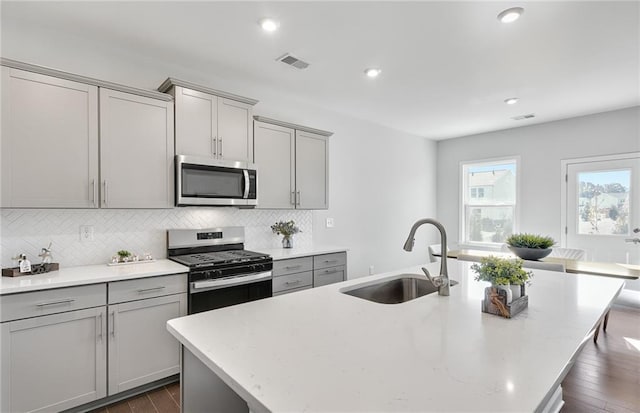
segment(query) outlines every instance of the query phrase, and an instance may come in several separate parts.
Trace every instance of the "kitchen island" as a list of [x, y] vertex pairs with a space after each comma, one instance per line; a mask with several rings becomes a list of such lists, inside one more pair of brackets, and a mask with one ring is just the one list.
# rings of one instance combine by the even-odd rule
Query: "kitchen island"
[[[402, 273], [421, 274], [419, 267], [377, 275], [172, 320], [168, 322], [168, 330], [183, 344], [183, 411], [321, 412], [476, 411], [508, 412], [558, 411], [562, 404], [560, 384], [580, 351], [623, 286], [623, 280], [601, 277], [568, 275], [560, 278], [554, 273], [535, 269], [532, 287], [528, 287], [529, 307], [510, 320], [480, 311], [485, 283], [473, 281], [470, 263], [448, 260], [450, 277], [459, 282], [448, 297], [432, 294], [399, 304], [379, 304], [341, 293], [360, 286], [398, 277]], [[439, 263], [427, 265], [432, 274], [438, 273]]]

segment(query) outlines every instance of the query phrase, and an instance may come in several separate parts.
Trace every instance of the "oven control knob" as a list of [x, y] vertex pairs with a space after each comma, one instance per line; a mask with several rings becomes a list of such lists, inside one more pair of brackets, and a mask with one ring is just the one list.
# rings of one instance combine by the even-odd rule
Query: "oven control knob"
[[256, 265], [250, 265], [249, 268], [250, 271], [254, 272], [256, 269]]
[[212, 271], [212, 276], [214, 277], [218, 277], [222, 276], [222, 271], [220, 270], [214, 270], [216, 271]]
[[204, 271], [206, 272], [203, 272], [204, 277], [206, 278], [210, 278], [211, 273], [208, 271]]

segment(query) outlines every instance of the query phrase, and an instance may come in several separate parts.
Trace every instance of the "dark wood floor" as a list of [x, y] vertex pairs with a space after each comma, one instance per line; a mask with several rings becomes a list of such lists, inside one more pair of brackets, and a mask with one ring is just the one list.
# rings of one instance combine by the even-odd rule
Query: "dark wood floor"
[[597, 345], [590, 341], [585, 347], [579, 356], [576, 363], [562, 383], [565, 404], [560, 413], [640, 413], [640, 310], [623, 307], [614, 307], [611, 312], [606, 333], [600, 332]]
[[[597, 344], [590, 340], [579, 356], [574, 366], [562, 384], [565, 404], [560, 413], [640, 413], [640, 309], [631, 309], [623, 307], [614, 307], [611, 311], [607, 332], [601, 332]], [[179, 384], [175, 383], [92, 412], [93, 413], [178, 413], [180, 404]]]
[[180, 392], [179, 383], [174, 383], [145, 393], [91, 412], [92, 413], [180, 413]]

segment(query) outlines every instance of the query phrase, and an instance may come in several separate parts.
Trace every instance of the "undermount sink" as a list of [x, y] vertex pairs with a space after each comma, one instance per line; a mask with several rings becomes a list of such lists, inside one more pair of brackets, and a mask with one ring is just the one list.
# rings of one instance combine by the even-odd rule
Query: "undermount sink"
[[[438, 288], [433, 285], [428, 279], [421, 275], [411, 274], [400, 274], [398, 277], [391, 280], [386, 280], [373, 284], [345, 291], [342, 291], [342, 293], [370, 301], [385, 304], [397, 304], [405, 302], [430, 294], [437, 292]], [[450, 280], [450, 286], [457, 285], [456, 281]]]

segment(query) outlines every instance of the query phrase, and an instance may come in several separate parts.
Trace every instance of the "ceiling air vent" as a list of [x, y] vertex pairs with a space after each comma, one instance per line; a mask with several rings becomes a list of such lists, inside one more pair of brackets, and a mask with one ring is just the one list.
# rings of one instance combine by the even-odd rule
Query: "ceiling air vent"
[[288, 53], [287, 53], [282, 56], [281, 56], [275, 60], [277, 60], [286, 64], [294, 67], [298, 69], [304, 69], [308, 67], [309, 63], [303, 61], [293, 56]]
[[520, 120], [534, 118], [535, 116], [535, 114], [524, 114], [526, 115], [515, 116], [517, 117], [512, 117], [513, 120]]

